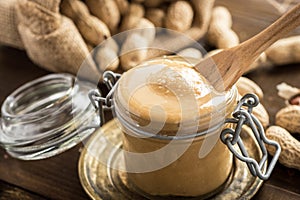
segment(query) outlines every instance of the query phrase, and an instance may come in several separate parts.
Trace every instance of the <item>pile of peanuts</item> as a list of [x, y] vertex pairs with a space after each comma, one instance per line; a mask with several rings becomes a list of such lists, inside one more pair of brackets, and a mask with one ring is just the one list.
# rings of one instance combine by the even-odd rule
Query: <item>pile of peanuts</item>
[[[171, 53], [166, 51], [158, 52], [149, 52], [146, 47], [152, 43], [158, 36], [154, 29], [152, 32], [150, 28], [160, 27], [179, 32], [195, 40], [205, 38], [205, 42], [216, 49], [208, 53], [207, 57], [224, 49], [236, 46], [240, 42], [238, 37], [232, 28], [232, 18], [230, 13], [227, 8], [220, 6], [214, 8], [214, 1], [192, 0], [190, 1], [184, 0], [86, 0], [82, 1], [78, 0], [62, 0], [60, 10], [62, 14], [72, 19], [90, 50], [91, 51], [101, 43], [111, 36], [130, 30], [148, 28], [147, 31], [139, 31], [134, 34], [127, 34], [122, 38], [122, 42], [111, 39], [95, 51], [93, 56], [98, 68], [101, 71], [122, 69], [120, 70], [125, 71], [152, 57], [165, 55]], [[298, 49], [300, 42], [299, 36], [284, 39], [278, 42], [259, 57], [248, 69], [251, 70], [262, 65], [276, 65], [299, 62]], [[180, 55], [190, 55], [200, 60], [203, 56], [199, 49], [192, 49], [185, 46], [181, 46], [182, 52], [177, 53]]]
[[[235, 45], [239, 43], [238, 37], [231, 29], [232, 22], [230, 13], [226, 8], [220, 7], [216, 8], [212, 11], [214, 1], [210, 1], [194, 0], [190, 1], [180, 0], [176, 1], [162, 0], [87, 0], [83, 1], [77, 0], [62, 0], [60, 10], [62, 14], [72, 19], [90, 50], [94, 48], [111, 36], [128, 30], [160, 27], [186, 34], [193, 39], [198, 40], [207, 33], [209, 43], [218, 48], [227, 48]], [[154, 41], [157, 36], [155, 31], [149, 31], [152, 29], [147, 29], [147, 31], [141, 31], [136, 34], [125, 35], [121, 44], [117, 41], [110, 39], [109, 45], [106, 45], [98, 49], [94, 57], [100, 71], [108, 70], [115, 70], [120, 66], [125, 71], [150, 58], [149, 53], [146, 49], [127, 53], [129, 49], [139, 48], [139, 46], [146, 46]], [[191, 49], [195, 54], [202, 57], [201, 52]], [[109, 62], [112, 58], [114, 62]]]
[[[282, 84], [277, 85], [278, 95], [285, 100], [286, 106], [282, 108], [276, 113], [275, 120], [275, 125], [268, 128], [266, 133], [269, 138], [274, 140], [278, 142], [282, 148], [282, 152], [279, 158], [279, 162], [288, 167], [294, 168], [300, 170], [300, 143], [293, 135], [298, 135], [300, 132], [300, 89], [289, 85], [285, 83], [280, 83]], [[274, 148], [270, 147], [269, 146], [268, 151], [273, 155], [274, 153]]]

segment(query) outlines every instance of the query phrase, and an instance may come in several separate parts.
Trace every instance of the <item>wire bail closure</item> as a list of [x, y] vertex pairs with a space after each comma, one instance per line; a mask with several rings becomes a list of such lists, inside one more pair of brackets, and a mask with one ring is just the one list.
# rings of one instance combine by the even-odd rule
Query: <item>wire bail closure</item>
[[88, 95], [89, 95], [89, 98], [92, 104], [98, 112], [100, 121], [99, 126], [99, 127], [103, 125], [105, 122], [104, 111], [108, 110], [112, 110], [112, 102], [113, 94], [114, 92], [118, 81], [121, 76], [121, 74], [115, 73], [111, 71], [105, 71], [103, 75], [103, 82], [106, 86], [109, 91], [105, 98], [99, 89], [91, 90]]
[[[220, 136], [221, 140], [238, 159], [246, 163], [250, 171], [253, 176], [258, 177], [263, 180], [267, 180], [270, 176], [279, 157], [281, 151], [281, 147], [277, 142], [267, 139], [265, 135], [263, 127], [259, 121], [252, 113], [253, 108], [259, 104], [259, 100], [257, 96], [253, 94], [245, 94], [241, 99], [232, 114], [233, 118], [229, 118], [225, 120], [225, 123], [230, 123], [235, 125], [235, 129], [227, 128], [222, 131]], [[104, 111], [113, 109], [112, 100], [114, 92], [121, 74], [115, 73], [111, 71], [106, 71], [103, 75], [103, 82], [106, 86], [109, 91], [105, 98], [99, 89], [90, 90], [89, 94], [89, 98], [92, 104], [98, 112], [100, 121], [98, 128], [105, 124]], [[240, 134], [244, 125], [246, 125], [250, 127], [261, 150], [263, 155], [261, 160], [258, 162], [254, 159], [249, 156], [247, 151], [240, 136]], [[275, 153], [271, 161], [265, 174], [262, 171], [263, 167], [267, 162], [268, 154], [266, 149], [265, 144], [271, 145], [275, 147], [276, 149]], [[240, 152], [239, 153], [236, 147], [235, 148], [236, 143], [239, 148]]]
[[[281, 151], [281, 147], [277, 142], [267, 139], [265, 135], [264, 129], [259, 121], [252, 113], [253, 108], [259, 104], [259, 100], [257, 96], [253, 94], [245, 94], [241, 99], [235, 109], [233, 113], [233, 118], [226, 119], [224, 123], [230, 123], [235, 124], [235, 129], [229, 128], [224, 129], [221, 133], [221, 139], [224, 144], [226, 144], [230, 151], [240, 160], [246, 163], [250, 171], [253, 176], [258, 177], [263, 180], [267, 180], [270, 176], [272, 172], [279, 157]], [[254, 159], [249, 156], [247, 151], [240, 136], [243, 125], [250, 127], [261, 150], [263, 155], [261, 160], [258, 162]], [[275, 153], [269, 165], [265, 174], [262, 172], [263, 166], [267, 163], [268, 154], [266, 149], [265, 144], [274, 146], [276, 149]], [[234, 146], [236, 143], [239, 148], [241, 153], [238, 152]]]

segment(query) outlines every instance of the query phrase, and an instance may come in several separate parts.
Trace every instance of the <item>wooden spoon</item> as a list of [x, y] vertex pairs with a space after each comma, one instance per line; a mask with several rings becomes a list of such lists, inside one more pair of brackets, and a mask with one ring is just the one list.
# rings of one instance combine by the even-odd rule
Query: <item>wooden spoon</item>
[[259, 55], [275, 42], [286, 35], [295, 28], [300, 25], [300, 4], [298, 4], [282, 16], [272, 24], [264, 30], [255, 36], [244, 42], [234, 47], [224, 50], [219, 53], [214, 55], [209, 58], [205, 59], [196, 65], [195, 67], [203, 76], [207, 78], [210, 83], [214, 86], [217, 91], [222, 91], [230, 89], [243, 74]]

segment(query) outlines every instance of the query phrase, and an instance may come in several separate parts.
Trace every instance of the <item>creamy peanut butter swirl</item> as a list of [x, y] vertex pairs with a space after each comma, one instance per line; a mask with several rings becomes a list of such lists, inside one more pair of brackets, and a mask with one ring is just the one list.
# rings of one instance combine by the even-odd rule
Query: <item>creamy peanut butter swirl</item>
[[[172, 124], [177, 126], [179, 123], [188, 121], [199, 122], [199, 124], [209, 123], [213, 116], [212, 113], [225, 116], [226, 99], [225, 95], [217, 93], [214, 89], [202, 75], [194, 69], [192, 64], [180, 59], [168, 58], [161, 58], [155, 60], [149, 61], [132, 70], [128, 71], [120, 80], [118, 90], [118, 98], [120, 102], [129, 113], [142, 121], [163, 122], [170, 126]], [[215, 123], [219, 122], [216, 119]]]

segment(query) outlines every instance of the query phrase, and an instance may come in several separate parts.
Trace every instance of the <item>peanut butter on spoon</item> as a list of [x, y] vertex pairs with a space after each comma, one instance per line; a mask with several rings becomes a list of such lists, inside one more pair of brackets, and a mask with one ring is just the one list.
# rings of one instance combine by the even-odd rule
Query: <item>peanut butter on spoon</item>
[[298, 4], [282, 16], [272, 24], [264, 30], [255, 36], [237, 46], [224, 50], [219, 53], [212, 56], [198, 63], [195, 67], [218, 91], [225, 91], [232, 87], [236, 82], [261, 53], [278, 40], [286, 35], [291, 31], [300, 25], [300, 4]]

